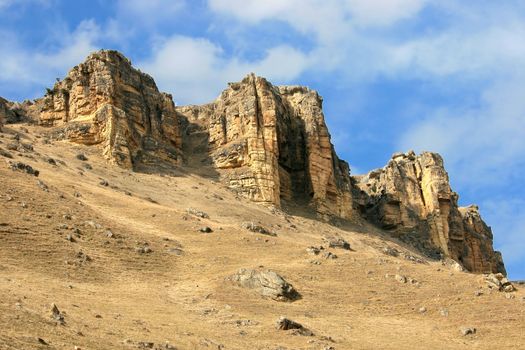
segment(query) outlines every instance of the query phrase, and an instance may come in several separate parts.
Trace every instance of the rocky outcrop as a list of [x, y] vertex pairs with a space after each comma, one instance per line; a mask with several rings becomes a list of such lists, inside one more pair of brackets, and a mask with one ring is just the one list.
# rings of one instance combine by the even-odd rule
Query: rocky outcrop
[[364, 176], [354, 177], [356, 188], [355, 197], [364, 216], [369, 220], [383, 227], [402, 239], [430, 252], [434, 251], [457, 261], [470, 271], [479, 272], [504, 272], [501, 255], [493, 250], [491, 229], [483, 222], [476, 206], [462, 208], [458, 206], [458, 195], [451, 190], [448, 175], [444, 167], [442, 158], [436, 153], [425, 152], [418, 156], [413, 152], [395, 154], [384, 168], [375, 170]]
[[85, 62], [74, 67], [63, 80], [56, 83], [53, 89], [47, 89], [47, 95], [28, 108], [30, 112], [38, 115], [38, 124], [45, 126], [62, 126], [62, 136], [69, 141], [90, 145], [101, 145], [105, 156], [114, 163], [130, 168], [141, 162], [167, 160], [176, 163], [180, 161], [181, 138], [174, 104], [170, 95], [159, 92], [153, 79], [148, 75], [133, 68], [130, 61], [118, 52], [103, 50], [90, 55]]
[[[130, 61], [118, 52], [103, 50], [90, 55], [85, 62], [75, 67], [39, 100], [19, 104], [0, 99], [0, 125], [29, 118], [43, 126], [52, 128], [52, 133], [56, 138], [89, 145], [99, 145], [107, 159], [121, 166], [132, 168], [150, 165], [157, 169], [164, 163], [170, 166], [184, 164], [193, 170], [220, 178], [230, 189], [255, 201], [279, 206], [290, 203], [310, 206], [325, 219], [333, 217], [356, 220], [361, 216], [432, 256], [452, 258], [472, 272], [505, 272], [501, 255], [493, 250], [491, 229], [482, 220], [476, 206], [464, 208], [458, 207], [458, 195], [451, 190], [441, 156], [426, 152], [418, 156], [412, 152], [395, 154], [386, 167], [362, 176], [351, 177], [349, 165], [338, 158], [332, 145], [322, 109], [323, 100], [316, 91], [300, 86], [274, 86], [263, 78], [250, 74], [239, 82], [230, 84], [214, 102], [205, 105], [176, 107], [170, 95], [159, 92], [153, 79], [132, 67]], [[252, 224], [251, 231], [264, 233]]]
[[275, 87], [263, 78], [251, 74], [238, 83], [231, 83], [213, 104], [202, 106], [189, 106], [176, 109], [189, 120], [187, 138], [191, 139], [192, 135], [204, 133], [205, 147], [215, 168], [220, 171], [229, 187], [255, 201], [270, 203], [279, 206], [282, 200], [307, 202], [321, 213], [347, 218], [352, 217], [352, 203], [350, 187], [349, 167], [346, 162], [339, 160], [330, 141], [330, 135], [326, 126], [322, 109], [322, 99], [316, 92], [305, 87], [291, 86]]

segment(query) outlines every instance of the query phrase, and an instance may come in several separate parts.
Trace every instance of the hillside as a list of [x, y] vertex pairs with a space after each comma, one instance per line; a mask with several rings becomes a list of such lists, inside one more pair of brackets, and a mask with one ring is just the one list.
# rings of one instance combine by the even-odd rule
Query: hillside
[[[362, 177], [350, 177], [348, 164], [337, 157], [322, 115], [322, 99], [315, 91], [301, 87], [274, 87], [264, 79], [250, 75], [241, 82], [230, 84], [217, 100], [207, 105], [176, 107], [168, 94], [159, 93], [152, 78], [135, 70], [121, 54], [101, 50], [76, 67], [42, 99], [18, 104], [0, 100], [0, 164], [0, 273], [0, 349], [323, 349], [489, 349], [497, 347], [525, 348], [525, 295], [520, 285], [512, 285], [490, 273], [505, 272], [501, 255], [492, 249], [492, 232], [479, 216], [476, 207], [459, 208], [440, 156], [432, 153], [395, 155], [386, 167]], [[281, 315], [301, 324], [305, 328], [284, 330], [275, 327]], [[239, 283], [239, 269], [254, 269], [258, 277]], [[293, 287], [296, 293], [286, 293], [290, 286], [266, 270], [274, 271]]]

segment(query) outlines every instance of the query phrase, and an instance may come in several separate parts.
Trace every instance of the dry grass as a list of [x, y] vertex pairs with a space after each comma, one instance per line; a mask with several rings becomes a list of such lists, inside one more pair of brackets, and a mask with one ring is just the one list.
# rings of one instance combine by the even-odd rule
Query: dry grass
[[[381, 238], [381, 232], [369, 226], [355, 224], [344, 230], [317, 221], [307, 213], [292, 215], [240, 199], [212, 179], [196, 175], [190, 170], [178, 170], [171, 176], [135, 173], [109, 165], [102, 159], [96, 147], [82, 147], [63, 142], [45, 144], [36, 136], [43, 130], [29, 126], [30, 133], [22, 133], [25, 142], [33, 142], [35, 151], [27, 153], [12, 152], [16, 160], [32, 165], [41, 172], [38, 178], [8, 169], [0, 159], [0, 349], [124, 349], [137, 348], [139, 342], [152, 342], [162, 347], [167, 341], [178, 349], [335, 349], [525, 349], [525, 304], [523, 291], [515, 292], [515, 299], [507, 299], [504, 294], [484, 288], [481, 297], [474, 294], [482, 285], [480, 276], [454, 271], [438, 262], [420, 264], [383, 254], [380, 249], [388, 244], [403, 252], [407, 248]], [[252, 292], [231, 285], [224, 279], [240, 267], [267, 267], [283, 275], [302, 295], [302, 299], [289, 304], [263, 299]], [[341, 236], [351, 244], [353, 251], [330, 249], [339, 259], [329, 260], [306, 254], [307, 246], [323, 244], [324, 236]], [[303, 324], [315, 333], [313, 337], [297, 336], [275, 329], [274, 325], [281, 314]], [[241, 228], [241, 222], [256, 220], [279, 233], [277, 237], [254, 234]], [[58, 325], [50, 316], [52, 302], [65, 314], [65, 325]], [[400, 274], [416, 279], [420, 284], [402, 284], [385, 274]], [[189, 206], [209, 213], [210, 219], [198, 218], [185, 212]], [[461, 326], [476, 327], [477, 333], [471, 336], [461, 336]], [[0, 147], [5, 148], [16, 125], [2, 135]], [[140, 254], [135, 250], [146, 242], [152, 253]], [[85, 162], [75, 159], [77, 152], [84, 152], [90, 160]], [[65, 163], [52, 166], [44, 157], [51, 157]], [[197, 230], [207, 225], [215, 231], [205, 235]], [[47, 192], [38, 187], [37, 178], [50, 187]], [[90, 256], [90, 262], [78, 257], [79, 251]], [[171, 252], [172, 247], [182, 249], [182, 256]], [[73, 228], [80, 229], [80, 238], [73, 234]], [[99, 184], [101, 178], [108, 181], [108, 187]], [[89, 163], [93, 170], [84, 170], [84, 163]], [[442, 308], [448, 310], [448, 316], [441, 315]], [[100, 228], [90, 226], [89, 221], [99, 224]], [[71, 233], [76, 242], [65, 239]], [[116, 237], [106, 237], [109, 229]], [[48, 345], [39, 344], [41, 337]]]

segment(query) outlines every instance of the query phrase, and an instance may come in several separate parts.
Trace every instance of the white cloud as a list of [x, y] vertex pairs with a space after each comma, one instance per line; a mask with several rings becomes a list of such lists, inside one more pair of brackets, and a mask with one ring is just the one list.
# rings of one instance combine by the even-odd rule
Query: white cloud
[[507, 181], [515, 177], [517, 169], [525, 169], [525, 107], [525, 86], [524, 82], [525, 75], [520, 75], [513, 79], [501, 81], [489, 87], [483, 94], [479, 106], [472, 108], [443, 108], [436, 111], [409, 128], [402, 138], [400, 144], [400, 149], [434, 150], [444, 154], [449, 169], [454, 173], [454, 179], [463, 186], [474, 188]]
[[130, 21], [135, 21], [131, 27], [139, 27], [143, 25], [151, 25], [161, 21], [170, 20], [175, 20], [174, 16], [178, 14], [185, 6], [186, 4], [185, 0], [150, 0], [146, 1], [142, 0], [118, 0], [116, 17], [122, 19], [126, 20], [126, 23], [121, 23], [130, 29]]
[[352, 15], [352, 20], [361, 25], [384, 26], [390, 25], [398, 21], [412, 17], [415, 15], [426, 5], [427, 1], [423, 0], [346, 0], [345, 3], [346, 7], [344, 8]]
[[86, 21], [82, 21], [74, 31], [70, 33], [63, 33], [60, 43], [57, 43], [57, 49], [52, 51], [34, 51], [30, 48], [20, 46], [17, 42], [15, 33], [9, 32], [4, 32], [0, 33], [0, 54], [3, 58], [0, 62], [0, 86], [2, 86], [4, 91], [9, 91], [12, 87], [27, 86], [32, 85], [37, 88], [52, 85], [56, 77], [60, 77], [71, 68], [75, 65], [83, 61], [87, 55], [93, 51], [97, 50], [96, 42], [101, 34], [100, 30], [96, 23], [90, 19]]
[[278, 81], [287, 81], [296, 77], [307, 65], [307, 57], [300, 52], [288, 46], [279, 46], [269, 49], [261, 60], [250, 61], [237, 57], [227, 57], [221, 47], [206, 39], [180, 36], [174, 36], [160, 43], [155, 49], [150, 59], [139, 63], [139, 67], [154, 76], [161, 90], [169, 91], [173, 93], [176, 100], [183, 103], [202, 103], [212, 101], [226, 85], [227, 82], [240, 80], [248, 73], [253, 72]]

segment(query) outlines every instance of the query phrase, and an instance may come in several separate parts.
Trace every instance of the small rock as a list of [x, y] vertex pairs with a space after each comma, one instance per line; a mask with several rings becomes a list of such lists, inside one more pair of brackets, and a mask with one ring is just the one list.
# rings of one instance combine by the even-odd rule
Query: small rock
[[407, 283], [407, 279], [406, 277], [402, 275], [396, 274], [394, 277], [398, 282], [403, 283]]
[[351, 250], [351, 247], [349, 243], [343, 239], [341, 238], [328, 238], [328, 243], [330, 248], [338, 248], [347, 250]]
[[66, 241], [67, 240], [70, 242], [76, 242], [76, 241], [72, 235], [70, 234], [69, 233], [66, 237]]
[[460, 329], [462, 336], [472, 335], [476, 334], [476, 328], [472, 327], [463, 327]]
[[207, 226], [205, 227], [203, 227], [199, 229], [200, 232], [205, 233], [210, 233], [214, 231], [209, 227]]
[[208, 219], [209, 217], [210, 216], [206, 213], [202, 211], [192, 208], [187, 208], [187, 212], [192, 215], [202, 218]]
[[146, 254], [151, 253], [154, 251], [148, 246], [142, 246], [144, 247], [140, 247], [136, 248], [136, 251], [141, 254]]
[[295, 330], [297, 335], [311, 336], [315, 335], [309, 330], [299, 323], [289, 319], [283, 316], [282, 315], [276, 323], [276, 328], [279, 330]]
[[336, 259], [338, 258], [337, 255], [334, 254], [330, 252], [327, 252], [323, 254], [323, 257], [326, 259]]
[[425, 313], [427, 311], [426, 307], [420, 307], [418, 311], [421, 313]]
[[399, 251], [396, 249], [392, 247], [387, 246], [382, 249], [382, 252], [386, 255], [392, 256], [394, 257], [398, 257], [399, 255]]
[[241, 227], [255, 233], [258, 233], [271, 236], [277, 236], [277, 234], [260, 225], [253, 222], [245, 222], [241, 224]]
[[448, 309], [444, 308], [442, 308], [441, 310], [440, 308], [440, 312], [439, 310], [441, 316], [446, 317], [450, 314], [449, 313]]
[[320, 254], [321, 251], [324, 250], [324, 247], [320, 246], [320, 247], [311, 246], [307, 248], [306, 249], [307, 253], [311, 254], [312, 255], [316, 255]]
[[53, 303], [51, 306], [51, 317], [59, 323], [62, 324], [66, 323], [65, 322], [63, 314], [62, 314], [56, 305], [56, 304]]
[[9, 163], [10, 167], [13, 171], [21, 171], [34, 176], [37, 177], [39, 176], [39, 171], [35, 169], [28, 165], [21, 162], [14, 162], [10, 161]]
[[107, 180], [102, 179], [99, 183], [101, 186], [105, 186], [105, 187], [109, 186], [109, 184]]
[[44, 345], [48, 345], [48, 343], [43, 339], [39, 337], [38, 336], [37, 340], [40, 344]]
[[76, 156], [77, 159], [82, 161], [86, 161], [89, 159], [85, 156], [86, 155], [82, 153], [78, 153]]
[[37, 184], [43, 191], [47, 192], [49, 191], [48, 187], [43, 181], [39, 180], [37, 180]]

